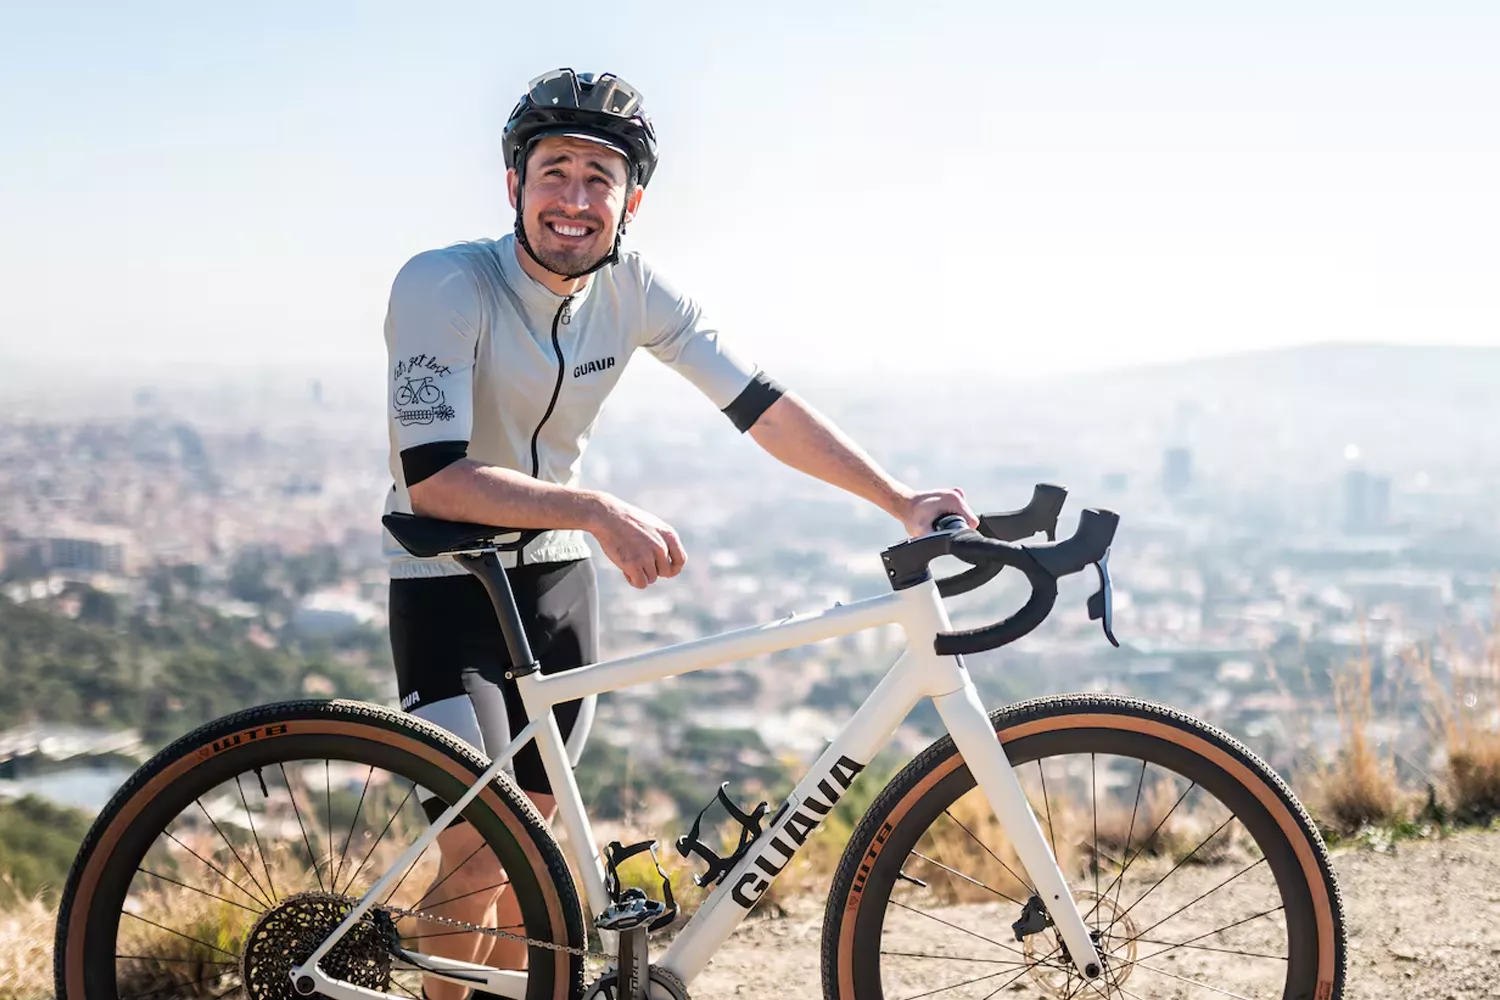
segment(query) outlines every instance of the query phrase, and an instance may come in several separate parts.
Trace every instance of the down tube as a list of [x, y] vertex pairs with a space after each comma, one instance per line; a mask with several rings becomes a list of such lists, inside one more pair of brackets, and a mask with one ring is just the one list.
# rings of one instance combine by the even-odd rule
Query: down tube
[[905, 653], [783, 803], [767, 829], [682, 930], [659, 964], [689, 983], [745, 917], [776, 877], [822, 822], [865, 765], [882, 747], [924, 693], [918, 672], [911, 669]]

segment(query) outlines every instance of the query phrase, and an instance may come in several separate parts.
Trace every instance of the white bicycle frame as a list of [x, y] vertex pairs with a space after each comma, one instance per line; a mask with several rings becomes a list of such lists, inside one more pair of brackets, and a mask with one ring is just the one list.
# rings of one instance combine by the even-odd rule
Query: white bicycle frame
[[[858, 772], [883, 747], [919, 700], [929, 697], [1006, 834], [1080, 973], [1087, 980], [1097, 976], [1101, 960], [1036, 817], [998, 741], [962, 659], [934, 653], [934, 635], [952, 629], [935, 581], [807, 615], [797, 616], [550, 675], [537, 672], [515, 678], [531, 721], [470, 789], [431, 824], [357, 904], [328, 939], [291, 973], [295, 983], [338, 1000], [388, 1000], [388, 995], [330, 978], [316, 966], [337, 941], [369, 911], [399, 874], [407, 869], [528, 740], [535, 739], [558, 805], [558, 816], [577, 866], [591, 914], [603, 913], [609, 905], [602, 858], [551, 708], [561, 703], [889, 624], [899, 624], [908, 640], [905, 652], [794, 789], [762, 833], [691, 918], [656, 965], [690, 984], [826, 815]], [[527, 974], [411, 952], [425, 970], [447, 980], [515, 999], [525, 997]]]

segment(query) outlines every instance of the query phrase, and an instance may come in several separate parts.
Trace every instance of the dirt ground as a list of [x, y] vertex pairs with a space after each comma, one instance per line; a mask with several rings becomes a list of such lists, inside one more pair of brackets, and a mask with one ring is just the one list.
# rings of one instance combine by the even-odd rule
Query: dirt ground
[[[1344, 900], [1349, 956], [1345, 998], [1356, 1000], [1500, 1000], [1500, 833], [1463, 833], [1447, 839], [1399, 843], [1389, 854], [1354, 848], [1333, 854]], [[742, 927], [691, 986], [694, 1000], [737, 997], [815, 998], [821, 995], [819, 952], [821, 910], [811, 901], [782, 918], [755, 918]], [[1023, 983], [1005, 991], [1007, 997], [1047, 995]], [[1187, 989], [1183, 996], [1214, 996], [1210, 991]], [[1150, 1000], [1162, 995], [1153, 990]]]

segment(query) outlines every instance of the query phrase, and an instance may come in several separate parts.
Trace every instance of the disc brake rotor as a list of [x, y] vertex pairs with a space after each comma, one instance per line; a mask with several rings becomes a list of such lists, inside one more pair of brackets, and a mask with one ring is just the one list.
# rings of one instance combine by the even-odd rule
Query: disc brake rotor
[[[1091, 932], [1104, 966], [1100, 980], [1093, 981], [1106, 993], [1119, 988], [1128, 980], [1134, 968], [1137, 948], [1137, 929], [1131, 918], [1117, 902], [1108, 896], [1084, 889], [1073, 889], [1073, 896], [1081, 913], [1088, 915], [1085, 924], [1096, 925], [1101, 929]], [[1028, 934], [1023, 941], [1023, 952], [1031, 964], [1027, 974], [1049, 997], [1073, 998], [1078, 993], [1080, 974], [1065, 956], [1054, 926], [1044, 933]]]

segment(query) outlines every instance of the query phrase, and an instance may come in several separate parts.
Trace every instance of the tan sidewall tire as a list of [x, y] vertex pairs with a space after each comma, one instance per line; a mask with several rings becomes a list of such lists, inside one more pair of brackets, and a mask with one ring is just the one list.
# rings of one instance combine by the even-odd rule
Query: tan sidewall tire
[[[57, 996], [66, 1000], [102, 1000], [89, 990], [100, 974], [87, 945], [100, 917], [92, 913], [100, 887], [117, 865], [117, 846], [142, 832], [133, 827], [154, 802], [178, 781], [191, 780], [194, 769], [206, 765], [234, 767], [237, 754], [273, 752], [281, 740], [325, 737], [346, 745], [352, 740], [380, 745], [382, 754], [394, 754], [432, 771], [433, 785], [447, 777], [450, 789], [470, 786], [488, 762], [472, 748], [441, 729], [406, 714], [361, 702], [313, 701], [262, 706], [215, 721], [176, 741], [139, 769], [116, 794], [92, 826], [69, 875], [59, 911], [54, 960]], [[483, 790], [468, 813], [477, 824], [510, 840], [522, 852], [527, 878], [543, 900], [550, 935], [578, 948], [585, 940], [577, 893], [560, 849], [529, 799], [503, 774]], [[548, 961], [555, 989], [530, 994], [540, 1000], [569, 997], [581, 984], [582, 962], [566, 953], [532, 948], [533, 970], [539, 956]]]
[[[1312, 822], [1280, 777], [1247, 749], [1223, 733], [1174, 710], [1133, 699], [1104, 696], [1060, 696], [1019, 703], [991, 714], [999, 741], [1009, 747], [1029, 738], [1082, 730], [1102, 730], [1139, 735], [1166, 742], [1217, 767], [1248, 792], [1272, 820], [1294, 856], [1299, 881], [1305, 883], [1317, 939], [1315, 983], [1296, 1000], [1332, 1000], [1342, 995], [1345, 955], [1341, 902], [1325, 847]], [[823, 981], [826, 1000], [870, 1000], [869, 996], [856, 997], [857, 933], [870, 875], [904, 819], [930, 793], [963, 766], [950, 738], [944, 738], [925, 750], [886, 786], [857, 828], [842, 857], [825, 912], [823, 935]]]

